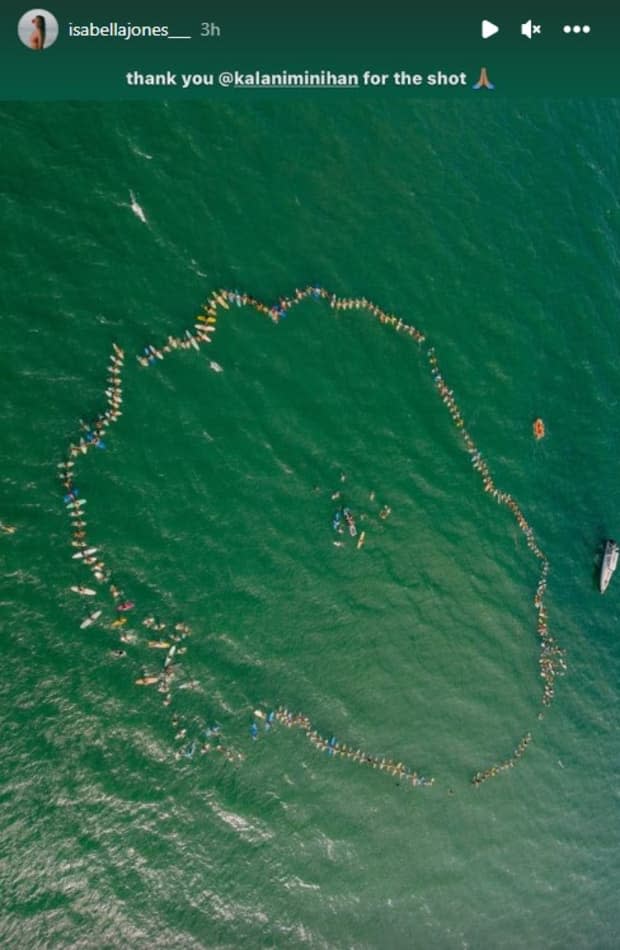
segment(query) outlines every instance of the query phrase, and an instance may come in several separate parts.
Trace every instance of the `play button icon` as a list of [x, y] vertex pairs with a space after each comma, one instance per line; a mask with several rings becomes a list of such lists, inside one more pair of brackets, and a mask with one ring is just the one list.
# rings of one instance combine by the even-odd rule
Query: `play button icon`
[[499, 31], [499, 27], [495, 24], [487, 20], [483, 20], [481, 24], [481, 34], [483, 39], [487, 39], [494, 35]]

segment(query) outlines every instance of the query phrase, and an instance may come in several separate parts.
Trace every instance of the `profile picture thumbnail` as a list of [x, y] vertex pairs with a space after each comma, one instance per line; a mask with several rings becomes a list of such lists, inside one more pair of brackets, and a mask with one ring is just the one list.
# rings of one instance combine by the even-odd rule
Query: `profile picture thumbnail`
[[54, 15], [47, 10], [39, 9], [32, 9], [23, 14], [18, 23], [18, 36], [22, 43], [31, 50], [39, 51], [49, 48], [57, 39], [59, 30], [58, 23]]

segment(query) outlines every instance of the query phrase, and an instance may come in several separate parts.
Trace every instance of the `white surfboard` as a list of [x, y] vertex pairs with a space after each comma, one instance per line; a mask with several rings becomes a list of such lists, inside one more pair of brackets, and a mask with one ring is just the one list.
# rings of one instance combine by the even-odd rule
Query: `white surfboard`
[[80, 628], [83, 629], [89, 627], [101, 616], [102, 610], [96, 611], [88, 617], [80, 624]]
[[130, 195], [131, 203], [130, 207], [133, 212], [143, 223], [147, 223], [147, 219], [145, 214], [143, 210], [136, 200], [134, 193], [130, 190]]
[[193, 347], [197, 350], [199, 350], [199, 346], [195, 338], [190, 332], [189, 330], [185, 330], [185, 335], [188, 340]]
[[97, 552], [98, 548], [94, 547], [90, 547], [83, 551], [78, 552], [71, 557], [74, 559], [81, 559], [84, 557], [89, 556]]

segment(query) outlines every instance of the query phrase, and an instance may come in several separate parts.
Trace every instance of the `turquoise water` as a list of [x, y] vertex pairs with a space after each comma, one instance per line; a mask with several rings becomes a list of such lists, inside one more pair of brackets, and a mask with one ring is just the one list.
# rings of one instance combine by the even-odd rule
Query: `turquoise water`
[[[618, 942], [618, 710], [617, 585], [600, 598], [594, 581], [601, 539], [617, 532], [618, 280], [618, 103], [359, 106], [305, 103], [237, 108], [106, 105], [3, 108], [2, 471], [0, 518], [18, 531], [1, 537], [0, 613], [4, 647], [0, 934], [5, 947], [615, 947]], [[207, 353], [179, 352], [145, 372], [132, 357], [143, 345], [190, 328], [211, 287], [235, 286], [269, 302], [313, 280], [344, 296], [366, 296], [426, 332], [496, 484], [518, 500], [551, 564], [546, 600], [551, 628], [567, 655], [568, 669], [542, 722], [533, 596], [539, 569], [509, 513], [483, 493], [415, 344], [360, 314], [306, 301], [278, 325], [243, 309], [222, 317]], [[132, 646], [117, 660], [118, 631], [106, 624], [81, 631], [86, 605], [68, 589], [89, 579], [72, 555], [55, 469], [80, 426], [103, 408], [106, 368], [112, 340], [126, 348], [123, 417], [107, 436], [108, 449], [80, 459], [78, 483], [88, 502], [89, 534], [136, 607], [133, 630], [147, 614], [192, 625], [182, 673], [201, 682], [197, 691], [176, 691], [167, 710], [156, 692], [135, 688], [146, 651]], [[253, 709], [282, 705], [306, 713], [321, 732], [434, 776], [433, 788], [409, 789], [388, 776], [320, 753], [297, 731], [278, 726], [254, 744], [247, 734]], [[176, 760], [172, 712], [191, 725], [219, 721], [242, 763], [211, 755]], [[335, 548], [330, 523], [337, 489], [364, 520], [366, 546]], [[506, 757], [529, 728], [534, 740], [518, 767], [473, 790], [471, 772]], [[543, 417], [548, 436], [535, 444], [530, 423]], [[130, 212], [130, 189], [147, 215], [146, 225]]]

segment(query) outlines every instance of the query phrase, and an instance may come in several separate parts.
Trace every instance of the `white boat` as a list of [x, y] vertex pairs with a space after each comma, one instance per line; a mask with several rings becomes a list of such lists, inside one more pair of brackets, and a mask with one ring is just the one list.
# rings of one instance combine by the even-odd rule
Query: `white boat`
[[600, 579], [600, 592], [604, 593], [608, 586], [611, 578], [617, 567], [620, 549], [617, 543], [611, 539], [605, 541], [605, 547], [601, 566]]

